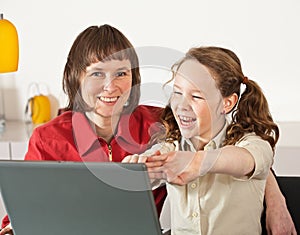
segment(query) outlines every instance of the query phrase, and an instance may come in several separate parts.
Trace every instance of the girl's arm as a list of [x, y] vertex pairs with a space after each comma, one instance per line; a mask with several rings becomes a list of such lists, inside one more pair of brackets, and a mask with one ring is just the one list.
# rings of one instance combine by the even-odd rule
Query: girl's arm
[[155, 179], [164, 179], [171, 183], [180, 185], [184, 185], [207, 173], [215, 173], [228, 174], [237, 177], [241, 177], [249, 175], [253, 170], [255, 165], [255, 161], [249, 151], [243, 148], [232, 146], [226, 146], [217, 150], [192, 152], [188, 151], [173, 151], [166, 154], [159, 155], [148, 157], [146, 163], [150, 178]]
[[255, 165], [255, 161], [250, 152], [246, 149], [241, 147], [233, 146], [226, 146], [217, 150], [209, 151], [203, 151], [204, 155], [201, 168], [200, 166], [200, 175], [206, 174], [207, 172], [212, 173], [218, 173], [230, 175], [234, 176], [239, 178], [245, 176], [249, 176], [254, 170]]
[[267, 176], [272, 163], [273, 153], [269, 144], [262, 140], [255, 143], [254, 141], [246, 143], [240, 147], [236, 146], [226, 146], [219, 149], [204, 151], [199, 151], [195, 153], [188, 151], [175, 151], [157, 156], [148, 157], [146, 164], [151, 177], [154, 178], [159, 179], [163, 178], [172, 183], [182, 185], [186, 184], [207, 173], [218, 173], [231, 175], [235, 177], [244, 178], [242, 177], [248, 178], [254, 176], [258, 178], [265, 179]]

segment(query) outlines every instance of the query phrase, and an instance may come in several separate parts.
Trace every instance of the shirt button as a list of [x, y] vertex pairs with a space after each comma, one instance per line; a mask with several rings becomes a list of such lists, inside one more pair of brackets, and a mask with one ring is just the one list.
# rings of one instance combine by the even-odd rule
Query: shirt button
[[198, 213], [197, 212], [193, 212], [192, 215], [192, 217], [196, 218], [197, 216], [198, 218]]
[[191, 186], [192, 189], [195, 189], [197, 185], [195, 184], [197, 183], [192, 183]]

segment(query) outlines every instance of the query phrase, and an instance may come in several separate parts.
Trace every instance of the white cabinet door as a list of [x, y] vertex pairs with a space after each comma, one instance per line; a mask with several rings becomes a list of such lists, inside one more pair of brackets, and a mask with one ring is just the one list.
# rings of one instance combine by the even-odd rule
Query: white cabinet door
[[[1, 133], [0, 138], [0, 159], [3, 160], [23, 160], [26, 152], [27, 151], [28, 137], [24, 123], [19, 121], [7, 121], [6, 129], [4, 133]], [[1, 223], [3, 217], [6, 215], [6, 211], [4, 206], [3, 203], [2, 197], [0, 194], [0, 221]]]
[[14, 160], [24, 160], [24, 158], [28, 148], [28, 142], [26, 141], [22, 141], [24, 142], [12, 142], [10, 143], [11, 149], [11, 159]]
[[10, 158], [10, 143], [7, 141], [3, 141], [5, 142], [0, 142], [0, 159], [3, 160], [9, 160]]

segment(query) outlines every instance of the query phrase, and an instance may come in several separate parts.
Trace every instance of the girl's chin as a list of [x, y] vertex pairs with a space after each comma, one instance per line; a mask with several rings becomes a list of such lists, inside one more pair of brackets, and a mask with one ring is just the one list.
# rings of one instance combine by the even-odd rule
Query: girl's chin
[[181, 132], [181, 136], [187, 139], [189, 139], [195, 136], [194, 135], [191, 131], [184, 130], [180, 130]]

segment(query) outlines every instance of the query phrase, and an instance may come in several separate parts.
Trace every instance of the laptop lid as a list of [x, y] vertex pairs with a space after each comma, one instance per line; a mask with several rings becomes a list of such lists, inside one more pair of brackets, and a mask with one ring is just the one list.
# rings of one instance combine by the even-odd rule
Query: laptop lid
[[74, 235], [91, 234], [118, 235], [122, 234], [139, 235], [160, 235], [161, 231], [145, 164], [105, 163], [97, 163], [38, 161], [0, 161], [0, 185], [2, 198], [16, 235], [37, 235], [70, 234]]

